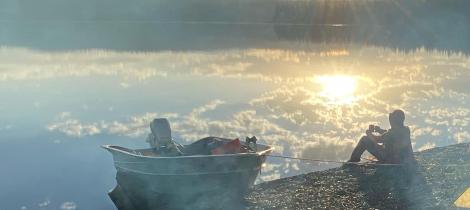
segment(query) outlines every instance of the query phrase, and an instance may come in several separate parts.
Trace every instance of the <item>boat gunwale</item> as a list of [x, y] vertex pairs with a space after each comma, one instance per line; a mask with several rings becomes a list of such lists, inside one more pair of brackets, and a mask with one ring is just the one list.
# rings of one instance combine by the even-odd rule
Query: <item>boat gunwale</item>
[[198, 158], [219, 157], [225, 157], [256, 156], [262, 156], [273, 151], [273, 147], [266, 145], [262, 144], [258, 144], [266, 147], [268, 147], [267, 148], [259, 152], [253, 153], [242, 153], [228, 154], [208, 155], [201, 155], [181, 156], [162, 157], [154, 156], [149, 156], [141, 155], [122, 150], [114, 147], [115, 145], [101, 145], [101, 147], [111, 152], [111, 150], [114, 151], [136, 157], [141, 158], [162, 159], [177, 159], [194, 158]]

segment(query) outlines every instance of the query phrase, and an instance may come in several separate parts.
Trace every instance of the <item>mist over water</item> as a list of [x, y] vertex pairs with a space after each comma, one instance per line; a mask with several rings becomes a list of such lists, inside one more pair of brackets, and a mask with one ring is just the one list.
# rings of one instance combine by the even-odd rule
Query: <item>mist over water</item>
[[[106, 194], [115, 184], [111, 155], [98, 147], [103, 144], [113, 144], [133, 148], [144, 148], [149, 123], [153, 118], [165, 117], [170, 120], [175, 140], [185, 144], [207, 136], [238, 138], [255, 135], [264, 143], [275, 146], [275, 154], [318, 159], [345, 160], [355, 144], [371, 123], [388, 129], [387, 114], [395, 108], [404, 109], [407, 115], [406, 123], [411, 126], [414, 151], [469, 141], [470, 137], [470, 111], [469, 100], [470, 60], [468, 56], [468, 15], [464, 11], [468, 3], [457, 1], [442, 3], [431, 1], [408, 3], [394, 0], [395, 9], [383, 9], [384, 2], [353, 3], [317, 1], [297, 1], [290, 3], [279, 1], [219, 1], [215, 2], [195, 1], [191, 4], [179, 4], [160, 1], [140, 3], [128, 10], [125, 2], [115, 2], [112, 10], [103, 13], [110, 4], [104, 0], [95, 4], [88, 2], [64, 2], [49, 10], [54, 1], [34, 2], [1, 1], [0, 18], [0, 165], [4, 166], [0, 181], [0, 209], [114, 209]], [[309, 163], [268, 158], [258, 182], [329, 168], [338, 165]], [[340, 12], [328, 13], [317, 5]], [[381, 16], [387, 10], [390, 18]], [[176, 13], [162, 8], [173, 8]], [[365, 10], [374, 14], [367, 17]]]

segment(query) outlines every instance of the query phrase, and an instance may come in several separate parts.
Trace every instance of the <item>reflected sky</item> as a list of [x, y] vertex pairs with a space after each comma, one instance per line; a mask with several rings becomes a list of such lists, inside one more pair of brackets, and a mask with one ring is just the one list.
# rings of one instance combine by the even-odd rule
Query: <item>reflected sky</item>
[[[464, 0], [390, 1], [276, 1], [268, 0], [246, 1], [197, 0], [190, 3], [166, 0], [130, 2], [119, 0], [100, 0], [66, 1], [0, 0], [0, 165], [8, 170], [0, 170], [0, 209], [115, 209], [106, 194], [115, 184], [112, 157], [98, 146], [105, 144], [114, 144], [132, 148], [147, 148], [144, 138], [149, 131], [148, 125], [153, 118], [165, 117], [170, 120], [175, 140], [184, 144], [209, 135], [236, 138], [255, 135], [264, 143], [275, 146], [275, 154], [316, 159], [345, 160], [370, 123], [388, 128], [387, 114], [397, 107], [405, 110], [412, 133], [413, 150], [417, 151], [470, 140], [470, 120], [469, 91], [470, 81], [469, 2]], [[312, 163], [269, 158], [257, 182], [338, 166], [334, 164]]]
[[[121, 52], [105, 50], [93, 50], [62, 52], [44, 52], [24, 48], [4, 47], [0, 49], [0, 150], [0, 164], [10, 169], [2, 172], [4, 177], [15, 177], [0, 180], [0, 197], [11, 209], [19, 209], [23, 206], [28, 209], [90, 209], [99, 206], [106, 210], [114, 208], [105, 194], [114, 184], [114, 170], [110, 155], [97, 147], [102, 144], [115, 144], [136, 148], [146, 147], [144, 139], [149, 130], [149, 122], [155, 117], [165, 117], [170, 120], [175, 139], [181, 143], [189, 143], [205, 136], [218, 136], [237, 138], [255, 135], [263, 142], [274, 146], [276, 154], [308, 158], [338, 160], [346, 160], [355, 143], [372, 122], [388, 129], [387, 115], [395, 107], [405, 110], [407, 117], [406, 121], [412, 130], [412, 143], [415, 151], [468, 141], [470, 137], [470, 108], [469, 104], [470, 60], [465, 54], [418, 49], [412, 52], [404, 52], [378, 47], [353, 46], [339, 49], [328, 49], [320, 45], [310, 44], [297, 49], [259, 49], [175, 52]], [[269, 159], [258, 182], [338, 166], [333, 165]]]
[[345, 105], [349, 105], [353, 103], [358, 99], [355, 93], [356, 89], [356, 83], [357, 83], [356, 79], [352, 76], [335, 75], [333, 76], [329, 76], [319, 76], [315, 78], [315, 81], [321, 85], [322, 90], [319, 95], [320, 96], [326, 99], [324, 103], [330, 104], [334, 106]]

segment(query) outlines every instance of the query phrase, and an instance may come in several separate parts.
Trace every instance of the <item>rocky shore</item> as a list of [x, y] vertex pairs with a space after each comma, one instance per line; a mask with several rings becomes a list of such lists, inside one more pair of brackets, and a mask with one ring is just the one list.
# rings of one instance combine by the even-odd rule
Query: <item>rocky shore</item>
[[413, 167], [381, 166], [345, 166], [328, 170], [285, 178], [256, 185], [253, 190], [246, 198], [247, 209], [456, 209], [453, 203], [470, 185], [470, 144], [466, 143], [437, 148], [415, 153], [417, 163]]

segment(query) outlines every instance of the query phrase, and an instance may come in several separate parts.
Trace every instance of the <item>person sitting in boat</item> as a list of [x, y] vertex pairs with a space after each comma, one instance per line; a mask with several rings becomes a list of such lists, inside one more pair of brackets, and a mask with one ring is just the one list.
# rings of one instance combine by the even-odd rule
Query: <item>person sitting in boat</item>
[[155, 119], [150, 123], [150, 128], [151, 132], [148, 136], [146, 140], [155, 151], [158, 154], [165, 156], [178, 156], [183, 154], [180, 149], [180, 145], [174, 142], [171, 136], [171, 129], [168, 120], [163, 118]]
[[[361, 138], [351, 155], [349, 162], [359, 162], [362, 154], [366, 150], [371, 154], [376, 157], [379, 162], [384, 163], [390, 163], [399, 164], [413, 159], [413, 154], [410, 136], [410, 128], [404, 125], [405, 115], [402, 110], [395, 110], [389, 114], [389, 120], [391, 128], [388, 130], [383, 129], [378, 126], [372, 125], [369, 126], [369, 130], [366, 131], [366, 135]], [[381, 135], [374, 135], [375, 132]]]

